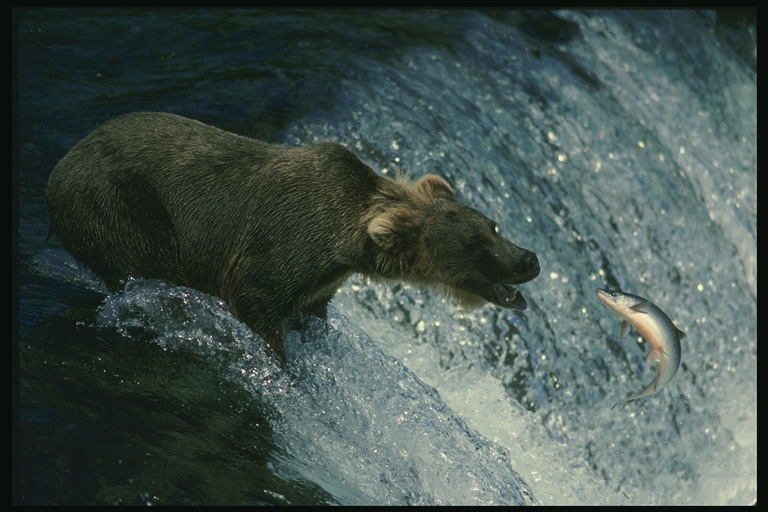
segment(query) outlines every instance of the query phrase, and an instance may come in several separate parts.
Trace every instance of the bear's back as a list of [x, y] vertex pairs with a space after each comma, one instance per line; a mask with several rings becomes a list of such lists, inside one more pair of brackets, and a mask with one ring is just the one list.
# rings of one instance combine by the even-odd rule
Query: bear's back
[[262, 248], [319, 244], [327, 233], [355, 229], [381, 178], [351, 151], [334, 142], [294, 148], [278, 146], [244, 137], [174, 114], [142, 112], [123, 115], [105, 123], [82, 140], [56, 165], [49, 180], [46, 199], [53, 232], [74, 256], [113, 286], [129, 276], [160, 278], [214, 292], [217, 288], [221, 269], [245, 244]]

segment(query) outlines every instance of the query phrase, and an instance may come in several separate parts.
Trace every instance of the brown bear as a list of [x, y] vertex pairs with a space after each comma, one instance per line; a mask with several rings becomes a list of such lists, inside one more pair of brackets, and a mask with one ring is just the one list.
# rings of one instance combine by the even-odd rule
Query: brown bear
[[326, 318], [327, 304], [341, 284], [353, 273], [438, 286], [469, 308], [488, 302], [505, 308], [526, 309], [526, 302], [514, 285], [534, 279], [541, 271], [536, 255], [500, 237], [494, 223], [479, 212], [458, 202], [449, 184], [432, 174], [413, 182], [405, 175], [393, 180], [380, 175], [340, 144], [323, 143], [302, 147], [281, 147], [241, 136], [174, 114], [141, 112], [124, 115], [103, 124], [73, 147], [54, 168], [47, 185], [46, 200], [52, 232], [78, 261], [99, 275], [113, 291], [130, 277], [155, 278], [190, 287], [223, 298], [234, 315], [262, 337], [283, 362], [287, 359], [283, 342], [287, 321], [300, 311]]

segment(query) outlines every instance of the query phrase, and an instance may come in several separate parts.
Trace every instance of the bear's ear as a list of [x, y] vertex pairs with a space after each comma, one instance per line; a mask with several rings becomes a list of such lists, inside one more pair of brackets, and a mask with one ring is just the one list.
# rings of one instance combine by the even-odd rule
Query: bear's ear
[[435, 175], [425, 175], [413, 185], [414, 189], [423, 200], [428, 201], [443, 196], [454, 197], [454, 192], [448, 183], [441, 178]]
[[375, 217], [369, 224], [367, 229], [368, 233], [377, 245], [384, 249], [389, 250], [403, 248], [407, 247], [412, 244], [412, 240], [416, 233], [417, 227], [416, 213], [409, 209], [402, 208], [390, 210]]

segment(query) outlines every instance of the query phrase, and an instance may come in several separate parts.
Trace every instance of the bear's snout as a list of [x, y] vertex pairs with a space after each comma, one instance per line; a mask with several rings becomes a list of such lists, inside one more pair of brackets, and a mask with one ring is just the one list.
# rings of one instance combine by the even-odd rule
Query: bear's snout
[[489, 289], [480, 294], [489, 302], [501, 307], [510, 309], [523, 310], [527, 309], [527, 303], [516, 285], [527, 282], [537, 277], [540, 272], [540, 263], [535, 253], [519, 247], [506, 240], [502, 240], [506, 250], [504, 254], [497, 254], [500, 265], [499, 273], [491, 272], [496, 275], [492, 276], [493, 283]]
[[520, 247], [505, 239], [500, 239], [501, 243], [498, 254], [503, 269], [499, 278], [507, 283], [514, 284], [521, 284], [536, 278], [540, 272], [540, 264], [537, 255], [533, 252]]
[[539, 275], [540, 271], [540, 264], [537, 255], [533, 252], [523, 249], [524, 253], [520, 260], [520, 267], [525, 270], [523, 271], [527, 277], [523, 282], [531, 280], [535, 278]]

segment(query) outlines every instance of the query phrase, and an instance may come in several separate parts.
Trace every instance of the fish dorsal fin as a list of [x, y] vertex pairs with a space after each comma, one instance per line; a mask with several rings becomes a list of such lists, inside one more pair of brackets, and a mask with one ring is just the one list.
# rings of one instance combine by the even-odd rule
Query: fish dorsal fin
[[649, 301], [645, 301], [634, 305], [630, 307], [634, 312], [641, 313], [647, 313], [649, 309], [651, 303]]
[[630, 329], [630, 325], [628, 321], [623, 321], [620, 327], [619, 336], [619, 340], [620, 340], [625, 336], [626, 336]]
[[686, 337], [687, 335], [685, 332], [679, 329], [676, 329], [677, 333], [679, 339], [682, 339]]

